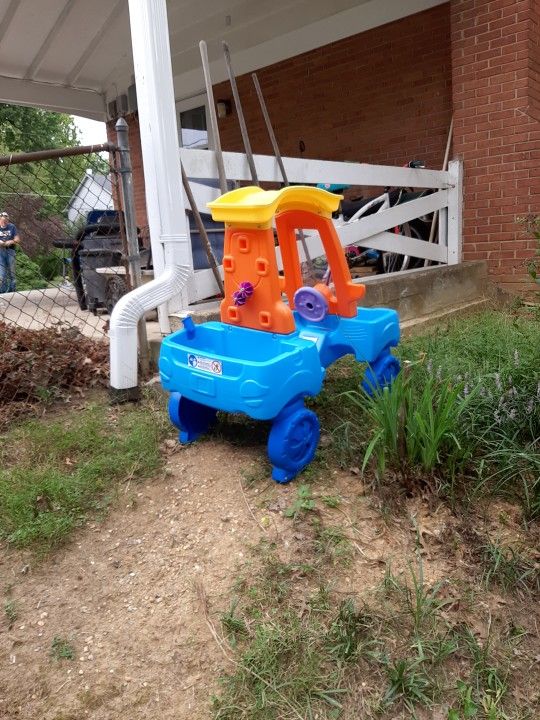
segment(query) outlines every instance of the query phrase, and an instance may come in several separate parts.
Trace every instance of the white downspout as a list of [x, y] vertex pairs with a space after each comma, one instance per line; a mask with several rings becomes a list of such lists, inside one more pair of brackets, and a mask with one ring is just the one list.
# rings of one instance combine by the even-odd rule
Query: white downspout
[[130, 25], [145, 180], [146, 198], [155, 275], [156, 279], [124, 296], [115, 306], [110, 323], [110, 376], [111, 394], [119, 400], [135, 399], [138, 395], [137, 368], [137, 321], [148, 310], [158, 307], [160, 326], [163, 335], [171, 332], [168, 317], [169, 308], [175, 310], [187, 306], [187, 284], [193, 275], [193, 261], [182, 186], [167, 14], [166, 0], [129, 0]]
[[139, 400], [137, 349], [137, 323], [144, 313], [155, 308], [183, 290], [191, 273], [190, 267], [175, 265], [166, 270], [160, 277], [134, 290], [121, 298], [115, 306], [110, 321], [110, 384], [111, 398], [117, 402]]
[[[186, 205], [182, 186], [179, 147], [179, 140], [173, 82], [166, 0], [129, 0], [129, 10], [132, 48], [145, 182], [147, 208], [155, 276], [159, 275], [172, 265], [181, 264], [193, 269], [193, 264], [189, 228], [186, 217]], [[188, 305], [187, 287], [182, 293], [168, 299], [159, 309], [160, 328], [163, 334], [170, 334], [169, 311], [180, 311]]]

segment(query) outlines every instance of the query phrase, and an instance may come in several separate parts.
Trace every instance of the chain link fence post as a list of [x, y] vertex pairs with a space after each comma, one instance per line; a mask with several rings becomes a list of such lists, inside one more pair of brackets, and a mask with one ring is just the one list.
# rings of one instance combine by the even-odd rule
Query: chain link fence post
[[[128, 252], [127, 261], [131, 286], [134, 290], [142, 284], [142, 278], [133, 189], [133, 184], [128, 132], [128, 125], [124, 118], [119, 118], [115, 126], [117, 137], [118, 158], [119, 160], [117, 170], [121, 178], [122, 196], [122, 203], [124, 215], [124, 224], [127, 241]], [[149, 374], [150, 362], [145, 318], [143, 316], [138, 323], [139, 355], [140, 366], [143, 376]]]

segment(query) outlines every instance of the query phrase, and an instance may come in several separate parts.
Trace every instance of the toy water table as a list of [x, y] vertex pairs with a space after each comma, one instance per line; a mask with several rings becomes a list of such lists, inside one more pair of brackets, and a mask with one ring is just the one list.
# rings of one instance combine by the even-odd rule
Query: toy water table
[[[399, 340], [398, 314], [392, 309], [356, 307], [365, 292], [365, 286], [353, 283], [331, 216], [341, 197], [318, 188], [295, 186], [268, 192], [254, 186], [236, 189], [209, 203], [213, 218], [226, 224], [223, 261], [225, 296], [221, 304], [221, 321], [195, 325], [188, 315], [183, 321], [183, 329], [163, 339], [159, 363], [162, 386], [170, 392], [169, 413], [172, 423], [180, 429], [179, 440], [183, 443], [191, 442], [207, 431], [215, 421], [217, 410], [245, 414], [255, 419], [273, 421], [268, 440], [268, 455], [273, 467], [272, 476], [277, 482], [289, 482], [314, 458], [320, 432], [318, 416], [304, 406], [304, 399], [320, 392], [327, 367], [340, 357], [352, 353], [358, 361], [370, 363], [364, 381], [366, 388], [389, 385], [399, 371], [399, 362], [389, 351]], [[334, 289], [322, 283], [311, 287], [303, 285], [296, 233], [297, 229], [313, 229], [319, 232], [332, 273]], [[285, 275], [279, 275], [272, 223], [274, 216]]]

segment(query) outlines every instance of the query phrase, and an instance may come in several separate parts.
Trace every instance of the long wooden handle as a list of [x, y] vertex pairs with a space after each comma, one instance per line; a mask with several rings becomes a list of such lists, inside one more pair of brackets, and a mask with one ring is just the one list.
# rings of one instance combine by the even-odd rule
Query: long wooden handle
[[[453, 128], [453, 116], [452, 116], [448, 134], [445, 152], [442, 169], [444, 172], [447, 168], [451, 144], [452, 140]], [[433, 215], [428, 243], [434, 243], [435, 233], [436, 227], [438, 222], [439, 212], [435, 211]]]
[[200, 41], [199, 45], [202, 63], [209, 109], [210, 121], [216, 158], [220, 188], [222, 195], [228, 191], [227, 182], [220, 140], [219, 129], [216, 112], [207, 51], [207, 45], [205, 41]]
[[205, 228], [194, 198], [189, 182], [182, 164], [181, 165], [182, 181], [185, 192], [196, 222], [199, 233], [202, 240], [209, 264], [221, 293], [224, 297], [224, 286], [219, 271], [217, 262], [215, 257]]
[[274, 154], [278, 163], [285, 185], [289, 185], [289, 183], [279, 148], [268, 112], [266, 104], [256, 73], [252, 73], [252, 77], [263, 116], [268, 134], [270, 139]]
[[232, 67], [229, 48], [226, 42], [222, 40], [225, 61], [233, 94], [236, 109], [238, 116], [243, 143], [252, 178], [254, 185], [259, 185], [258, 179], [251, 147], [246, 124], [239, 95], [236, 81]]
[[[275, 157], [281, 172], [284, 184], [288, 186], [289, 182], [275, 135], [264, 97], [256, 73], [252, 73], [252, 77], [263, 116]], [[299, 229], [299, 235], [309, 271], [313, 278], [315, 277], [313, 266], [303, 231]]]

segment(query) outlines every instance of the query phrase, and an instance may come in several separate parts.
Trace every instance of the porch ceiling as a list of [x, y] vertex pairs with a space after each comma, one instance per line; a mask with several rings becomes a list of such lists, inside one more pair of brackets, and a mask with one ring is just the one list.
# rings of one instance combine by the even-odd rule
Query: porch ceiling
[[[134, 81], [127, 0], [0, 0], [0, 101], [34, 105], [100, 119], [105, 119], [106, 102], [125, 92]], [[177, 99], [196, 94], [204, 88], [197, 41], [204, 38], [208, 42], [214, 81], [225, 80], [225, 70], [221, 61], [220, 39], [225, 39], [231, 46], [236, 72], [245, 72], [325, 44], [334, 40], [439, 4], [445, 0], [338, 0], [274, 0], [268, 3], [257, 0], [167, 0], [173, 72]]]

